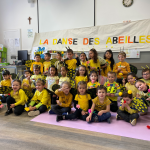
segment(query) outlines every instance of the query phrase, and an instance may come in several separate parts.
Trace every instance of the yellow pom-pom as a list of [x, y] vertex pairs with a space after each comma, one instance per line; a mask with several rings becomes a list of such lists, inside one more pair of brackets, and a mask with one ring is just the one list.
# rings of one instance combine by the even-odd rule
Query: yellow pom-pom
[[118, 74], [121, 76], [124, 74], [120, 73]]
[[30, 111], [29, 107], [25, 107], [24, 109], [28, 112], [29, 111]]
[[119, 96], [122, 96], [122, 92], [119, 92]]
[[64, 54], [64, 51], [62, 51], [61, 54]]
[[118, 63], [121, 64], [121, 62]]
[[128, 94], [132, 94], [132, 91], [130, 90], [128, 90]]

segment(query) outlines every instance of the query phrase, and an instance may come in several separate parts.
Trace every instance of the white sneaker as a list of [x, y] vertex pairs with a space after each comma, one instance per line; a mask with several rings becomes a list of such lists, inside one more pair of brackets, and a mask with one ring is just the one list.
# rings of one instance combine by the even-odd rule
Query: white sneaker
[[36, 116], [40, 114], [40, 111], [38, 110], [34, 111], [30, 111], [28, 114], [28, 116], [33, 117], [31, 116]]

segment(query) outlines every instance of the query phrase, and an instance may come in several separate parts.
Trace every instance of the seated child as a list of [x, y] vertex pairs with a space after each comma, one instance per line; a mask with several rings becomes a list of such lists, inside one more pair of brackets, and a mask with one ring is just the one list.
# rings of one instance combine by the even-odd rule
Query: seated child
[[30, 69], [30, 70], [32, 73], [35, 65], [41, 66], [40, 67], [40, 71], [42, 75], [43, 73], [43, 64], [40, 62], [41, 58], [40, 54], [36, 54], [34, 58], [35, 58], [35, 62], [32, 63]]
[[51, 100], [50, 95], [46, 89], [44, 89], [45, 85], [45, 81], [40, 79], [39, 78], [36, 82], [36, 91], [29, 105], [29, 111], [28, 116], [35, 116], [40, 114], [46, 111], [46, 110], [50, 108], [51, 104]]
[[115, 82], [116, 77], [116, 73], [114, 72], [110, 72], [112, 71], [108, 72], [107, 76], [107, 80], [109, 81], [105, 82], [104, 86], [107, 88], [107, 97], [111, 102], [110, 106], [110, 110], [113, 112], [117, 112], [118, 109], [117, 98], [119, 95], [120, 89], [119, 85]]
[[[73, 97], [71, 93], [70, 94], [71, 84], [69, 82], [65, 81], [61, 84], [61, 88], [55, 91], [55, 93], [58, 97], [59, 95], [59, 100], [56, 100], [57, 104], [52, 106], [51, 110], [52, 110], [52, 112], [53, 112], [58, 115], [62, 115], [64, 113], [70, 113], [71, 109], [71, 105]], [[50, 111], [48, 112], [51, 114], [51, 111]]]
[[[6, 86], [10, 87], [11, 85], [11, 83], [12, 79], [9, 71], [7, 70], [3, 70], [2, 73], [3, 80], [0, 82], [1, 87]], [[2, 95], [1, 103], [2, 101], [2, 103], [6, 103], [6, 99], [8, 96], [8, 94], [3, 94], [5, 95]]]
[[132, 93], [130, 94], [129, 95], [128, 91], [124, 91], [122, 97], [123, 99], [119, 108], [117, 112], [116, 119], [118, 120], [122, 120], [120, 119], [127, 121], [125, 122], [129, 122], [132, 126], [135, 126], [138, 118], [139, 118], [138, 110], [136, 110], [132, 103], [132, 98], [133, 100]]
[[88, 110], [91, 105], [91, 96], [89, 94], [88, 95], [86, 91], [87, 87], [87, 83], [84, 81], [80, 81], [78, 84], [77, 89], [79, 94], [76, 94], [74, 104], [75, 109], [76, 107], [76, 111], [74, 113], [67, 115], [65, 115], [57, 116], [56, 120], [57, 122], [61, 120], [66, 120], [70, 119], [70, 120], [74, 119], [78, 119], [77, 118], [85, 121], [88, 113]]
[[25, 79], [23, 79], [22, 83], [21, 88], [24, 89], [31, 91], [32, 91], [31, 87], [31, 83], [30, 79], [31, 75], [31, 71], [29, 70], [24, 70], [24, 73]]
[[21, 115], [24, 111], [25, 103], [27, 102], [28, 98], [24, 91], [21, 88], [21, 81], [17, 79], [14, 79], [12, 82], [12, 89], [14, 89], [10, 92], [10, 96], [8, 96], [6, 100], [7, 104], [7, 106], [8, 110], [6, 111], [5, 116], [9, 115], [9, 114], [13, 113], [12, 108], [14, 108], [14, 114], [18, 116], [19, 115]]
[[105, 87], [102, 85], [101, 85], [97, 87], [97, 94], [98, 96], [92, 100], [93, 104], [92, 103], [91, 111], [89, 115], [86, 119], [87, 122], [89, 123], [93, 122], [97, 122], [108, 121], [106, 122], [110, 123], [110, 119], [111, 115], [110, 110], [110, 105], [111, 101], [106, 97], [107, 91], [106, 87]]
[[142, 76], [143, 78], [139, 80], [145, 81], [144, 82], [150, 86], [150, 69], [148, 68], [146, 68], [142, 70]]
[[45, 53], [44, 56], [45, 61], [43, 63], [44, 70], [43, 74], [46, 75], [48, 74], [49, 67], [51, 66], [51, 60], [50, 62], [51, 54], [49, 53]]
[[61, 77], [59, 79], [59, 85], [60, 85], [65, 81], [66, 81], [70, 83], [70, 80], [68, 76], [67, 78], [67, 74], [68, 70], [66, 66], [62, 66], [61, 69]]

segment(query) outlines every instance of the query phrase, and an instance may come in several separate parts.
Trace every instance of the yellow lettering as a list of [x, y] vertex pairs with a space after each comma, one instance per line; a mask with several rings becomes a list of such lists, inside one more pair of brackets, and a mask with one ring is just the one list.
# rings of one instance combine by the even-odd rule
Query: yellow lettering
[[41, 39], [39, 45], [42, 45], [44, 43], [41, 43]]
[[[143, 36], [139, 36], [139, 43], [145, 43], [145, 35], [141, 35]], [[144, 40], [144, 41], [143, 42], [143, 40]]]
[[127, 43], [128, 37], [129, 36], [125, 36], [125, 43]]
[[[150, 43], [150, 36], [149, 34], [146, 38], [149, 39], [145, 41], [148, 43]], [[149, 41], [148, 42], [148, 40], [149, 40]]]
[[56, 45], [57, 43], [57, 39], [53, 39], [53, 45]]
[[99, 43], [99, 38], [95, 38], [95, 42], [94, 43], [95, 45], [99, 45], [100, 41]]
[[110, 37], [108, 37], [106, 44], [111, 43], [112, 45], [112, 41]]
[[67, 37], [66, 40], [63, 38], [62, 39], [62, 44], [65, 44], [63, 43], [67, 44]]

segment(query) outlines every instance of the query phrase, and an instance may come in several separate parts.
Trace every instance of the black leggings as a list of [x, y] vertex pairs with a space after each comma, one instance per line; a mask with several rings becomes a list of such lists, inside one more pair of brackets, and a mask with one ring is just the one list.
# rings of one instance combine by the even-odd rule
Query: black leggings
[[[19, 115], [21, 115], [24, 111], [24, 105], [17, 105], [19, 106], [15, 106], [14, 109], [14, 114], [18, 116]], [[10, 105], [16, 103], [15, 99], [10, 96], [8, 96], [6, 100], [7, 104], [8, 110], [12, 110], [10, 108]]]
[[115, 112], [117, 112], [118, 108], [118, 104], [117, 101], [113, 101], [110, 99], [109, 99], [111, 102], [110, 107], [110, 111]]
[[58, 115], [62, 115], [62, 114], [67, 112], [70, 113], [71, 109], [70, 107], [62, 107], [58, 105], [53, 105], [52, 107], [51, 105], [51, 110]]
[[65, 120], [71, 119], [69, 120], [76, 119], [78, 119], [76, 118], [86, 121], [86, 116], [87, 118], [88, 114], [84, 115], [81, 114], [82, 110], [80, 109], [75, 109], [77, 110], [73, 113], [68, 115], [65, 115]]
[[[41, 112], [39, 113], [43, 113], [47, 110], [47, 106], [46, 105], [42, 105], [37, 109], [35, 109], [35, 111], [38, 110]], [[36, 104], [38, 103], [34, 104], [34, 106], [38, 105]]]

